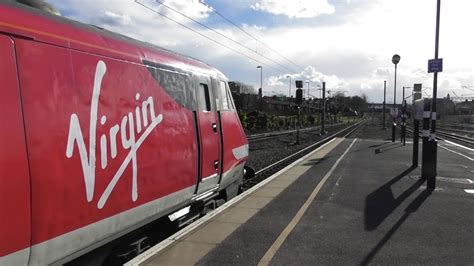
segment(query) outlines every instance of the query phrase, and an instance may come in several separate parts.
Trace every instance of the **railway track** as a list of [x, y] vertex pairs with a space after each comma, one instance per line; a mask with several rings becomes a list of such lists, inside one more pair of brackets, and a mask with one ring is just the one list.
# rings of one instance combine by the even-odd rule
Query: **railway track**
[[447, 132], [443, 130], [438, 130], [437, 133], [439, 139], [448, 140], [452, 140], [461, 142], [466, 143], [470, 145], [474, 145], [474, 139], [466, 136], [463, 136]]
[[454, 133], [457, 135], [462, 135], [469, 136], [474, 135], [474, 130], [464, 130], [453, 128], [439, 127], [440, 130], [437, 131], [442, 131]]
[[248, 179], [244, 181], [244, 189], [247, 189], [257, 184], [268, 177], [300, 158], [309, 153], [315, 149], [328, 142], [334, 138], [340, 136], [346, 137], [362, 126], [365, 121], [363, 121], [353, 124], [328, 136], [323, 139], [304, 148], [284, 158], [261, 169], [256, 172], [253, 178]]
[[[267, 140], [270, 139], [286, 135], [294, 134], [298, 131], [294, 129], [292, 130], [287, 130], [276, 132], [272, 132], [257, 134], [247, 135], [247, 140], [252, 143], [259, 141]], [[319, 132], [321, 128], [322, 127], [318, 126], [316, 127], [312, 127], [308, 128], [300, 129], [300, 133], [305, 133], [315, 131], [315, 132]], [[327, 125], [326, 128], [330, 128], [342, 125], [342, 123], [339, 123], [335, 124]]]
[[[463, 144], [467, 144], [473, 146], [474, 146], [474, 139], [469, 137], [451, 133], [446, 131], [446, 129], [441, 129], [443, 130], [438, 130], [436, 131], [437, 137], [437, 139], [443, 140], [447, 140], [457, 142], [462, 142]], [[407, 130], [412, 133], [413, 133], [413, 128], [411, 127], [407, 127]], [[421, 134], [420, 132], [420, 136], [421, 138]]]

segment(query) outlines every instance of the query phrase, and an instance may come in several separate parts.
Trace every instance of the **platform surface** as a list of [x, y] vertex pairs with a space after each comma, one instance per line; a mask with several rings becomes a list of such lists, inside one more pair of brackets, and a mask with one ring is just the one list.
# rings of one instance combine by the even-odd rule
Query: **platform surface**
[[473, 152], [448, 143], [440, 142], [438, 150], [438, 171], [437, 186], [434, 191], [427, 190], [424, 180], [420, 179], [420, 167], [411, 167], [412, 144], [403, 145], [384, 140], [351, 138], [347, 139], [337, 139], [280, 175], [270, 182], [188, 233], [177, 237], [164, 249], [143, 261], [142, 265], [268, 265], [375, 264], [453, 264], [472, 265], [474, 261], [474, 159]]

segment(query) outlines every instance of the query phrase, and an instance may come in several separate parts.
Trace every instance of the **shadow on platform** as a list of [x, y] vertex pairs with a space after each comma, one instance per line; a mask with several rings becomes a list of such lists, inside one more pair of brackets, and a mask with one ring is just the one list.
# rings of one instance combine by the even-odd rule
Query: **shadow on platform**
[[408, 197], [421, 186], [424, 181], [420, 179], [412, 185], [405, 191], [401, 195], [396, 198], [394, 196], [391, 187], [393, 185], [411, 172], [416, 168], [412, 166], [393, 178], [385, 184], [367, 196], [365, 202], [365, 230], [371, 231], [377, 228], [383, 221], [387, 217]]
[[[399, 196], [395, 199], [391, 187], [392, 186], [416, 168], [412, 166], [393, 178], [388, 182], [367, 196], [365, 204], [365, 230], [370, 231], [375, 230], [395, 209], [424, 183], [425, 179], [419, 179], [414, 183]], [[391, 228], [375, 247], [365, 256], [360, 265], [367, 265], [385, 244], [389, 241], [391, 237], [407, 219], [411, 213], [416, 212], [426, 199], [431, 195], [432, 191], [431, 189], [426, 189], [419, 194], [409, 205], [404, 211], [406, 212], [403, 215]]]
[[391, 143], [387, 145], [385, 145], [380, 148], [375, 149], [374, 152], [376, 154], [384, 153], [384, 152], [403, 146], [401, 145], [397, 145], [400, 143], [395, 142], [393, 143]]
[[375, 256], [381, 249], [390, 239], [391, 237], [408, 218], [410, 214], [416, 212], [423, 203], [432, 193], [433, 189], [426, 188], [412, 201], [408, 207], [404, 211], [406, 212], [400, 218], [385, 235], [375, 247], [365, 256], [360, 265], [368, 265]]

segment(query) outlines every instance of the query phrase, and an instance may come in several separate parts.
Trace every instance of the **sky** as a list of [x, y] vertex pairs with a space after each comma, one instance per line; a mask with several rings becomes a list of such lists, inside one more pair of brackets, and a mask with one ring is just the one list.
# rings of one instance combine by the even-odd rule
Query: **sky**
[[[304, 84], [306, 97], [308, 85], [311, 98], [320, 96], [319, 86], [324, 81], [331, 95], [338, 92], [349, 96], [365, 94], [370, 102], [383, 102], [383, 82], [387, 80], [387, 103], [393, 102], [394, 80], [394, 66], [391, 60], [395, 53], [402, 57], [397, 67], [397, 103], [402, 99], [402, 86], [413, 87], [413, 83], [423, 83], [425, 97], [432, 96], [433, 74], [427, 72], [428, 59], [434, 58], [434, 51], [436, 12], [436, 0], [225, 0], [46, 0], [63, 16], [86, 23], [95, 25], [199, 59], [219, 69], [232, 81], [239, 81], [260, 88], [260, 70], [262, 70], [264, 95], [288, 94], [291, 80], [291, 95], [295, 94], [295, 80], [310, 81]], [[443, 0], [441, 4], [439, 55], [443, 60], [443, 72], [438, 73], [438, 97], [474, 96], [474, 36], [472, 32], [474, 0]], [[411, 95], [411, 88], [407, 88], [406, 95]], [[263, 68], [257, 69], [260, 64]]]

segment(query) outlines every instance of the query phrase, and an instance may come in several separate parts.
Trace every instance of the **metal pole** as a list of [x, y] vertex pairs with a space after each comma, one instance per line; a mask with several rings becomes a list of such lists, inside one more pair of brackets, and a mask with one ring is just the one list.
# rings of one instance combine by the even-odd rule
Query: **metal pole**
[[413, 149], [412, 166], [414, 167], [418, 167], [418, 156], [419, 150], [418, 152], [419, 144], [419, 120], [415, 119], [413, 121], [414, 132], [413, 130]]
[[406, 116], [405, 107], [406, 109], [405, 100], [405, 86], [403, 86], [402, 99], [402, 111], [401, 120], [402, 118], [401, 127], [401, 144], [402, 142], [405, 147], [405, 143], [406, 123], [406, 119], [405, 114]]
[[[429, 166], [429, 171], [427, 174], [427, 187], [431, 189], [435, 189], [436, 185], [437, 165], [437, 152], [436, 129], [436, 118], [437, 104], [436, 106], [437, 98], [437, 89], [438, 71], [434, 71], [433, 88], [431, 116], [431, 129], [429, 137], [429, 143], [432, 154], [431, 162]], [[438, 59], [439, 43], [439, 36], [440, 14], [440, 4], [441, 0], [437, 0], [436, 26], [435, 43], [435, 59]]]
[[[397, 64], [395, 64], [395, 70], [394, 87], [394, 93], [393, 108], [395, 111], [396, 107], [396, 86], [397, 68]], [[396, 119], [395, 115], [393, 115], [392, 128], [392, 142], [395, 142], [396, 134]]]
[[424, 106], [422, 130], [422, 164], [421, 175], [423, 179], [428, 179], [430, 171], [429, 170], [430, 155], [431, 151], [429, 145], [430, 115], [431, 103], [430, 99], [426, 98], [425, 97], [423, 104]]
[[298, 125], [297, 124], [296, 140], [296, 145], [299, 145], [300, 143], [300, 133], [299, 135], [300, 127], [300, 106], [298, 105], [297, 121]]
[[385, 111], [386, 95], [386, 79], [384, 82], [384, 93], [383, 108], [383, 113], [382, 111], [383, 115], [382, 119], [383, 121], [383, 128], [381, 129], [385, 130], [386, 129], [385, 116], [386, 111]]
[[287, 97], [291, 98], [291, 76], [287, 76], [289, 79], [289, 96]]
[[325, 82], [323, 82], [322, 85], [322, 109], [321, 130], [321, 134], [325, 134], [325, 122], [326, 110], [325, 93]]
[[307, 83], [307, 95], [308, 101], [310, 97], [309, 94], [309, 80]]
[[263, 109], [262, 105], [263, 107], [263, 73], [262, 75], [263, 70], [263, 66], [257, 66], [258, 69], [259, 67], [261, 74], [261, 85], [258, 92], [259, 102], [259, 110], [262, 110]]

